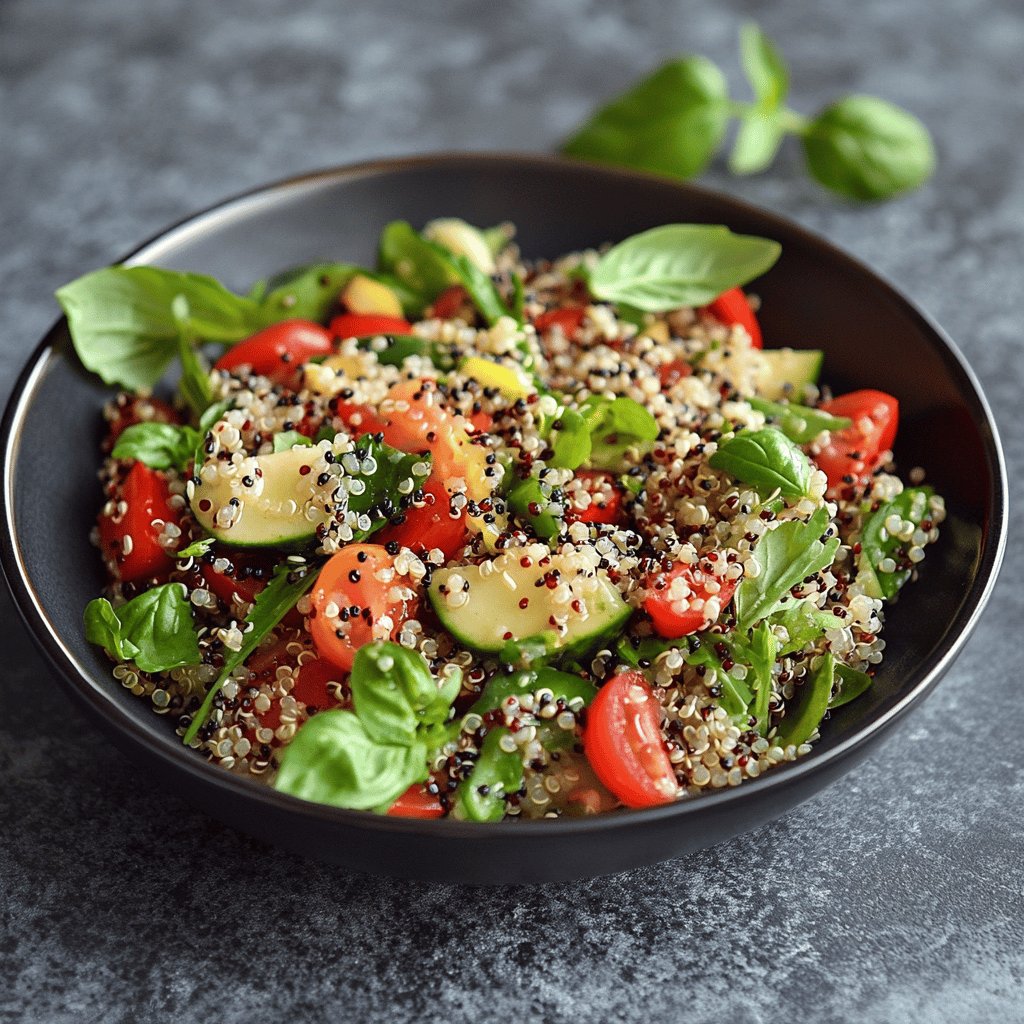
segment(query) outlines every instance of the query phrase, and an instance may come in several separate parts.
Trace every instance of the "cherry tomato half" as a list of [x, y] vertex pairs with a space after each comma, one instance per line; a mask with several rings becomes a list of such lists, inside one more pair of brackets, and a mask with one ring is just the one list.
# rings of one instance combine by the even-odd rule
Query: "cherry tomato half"
[[663, 390], [669, 390], [680, 380], [693, 374], [693, 369], [690, 363], [682, 359], [676, 359], [659, 366], [657, 373]]
[[332, 335], [320, 324], [300, 319], [280, 321], [270, 326], [233, 346], [215, 364], [216, 369], [229, 371], [247, 365], [255, 373], [268, 378], [275, 383], [288, 383], [294, 378], [299, 367], [312, 358], [329, 354], [333, 347]]
[[409, 334], [412, 329], [411, 323], [400, 317], [378, 314], [345, 313], [331, 319], [329, 328], [332, 335], [341, 339], [392, 334]]
[[556, 326], [560, 327], [565, 337], [571, 340], [580, 328], [586, 314], [586, 307], [564, 307], [551, 310], [539, 315], [534, 321], [534, 325], [538, 334], [542, 334]]
[[583, 738], [585, 754], [600, 781], [627, 806], [637, 808], [654, 806], [673, 801], [678, 790], [675, 774], [661, 733], [659, 705], [642, 673], [630, 671], [616, 676], [603, 685], [587, 711]]
[[169, 505], [171, 494], [164, 474], [136, 461], [112, 499], [127, 506], [122, 516], [116, 509], [110, 516], [101, 512], [98, 521], [101, 548], [105, 557], [115, 563], [118, 577], [124, 581], [136, 581], [144, 578], [165, 576], [173, 566], [173, 548], [165, 548], [158, 542], [164, 522], [179, 523], [179, 513]]
[[225, 555], [230, 564], [227, 570], [223, 572], [217, 570], [212, 563], [204, 561], [201, 565], [201, 571], [207, 586], [224, 604], [230, 610], [233, 606], [232, 600], [235, 595], [241, 600], [249, 604], [253, 603], [258, 593], [263, 590], [271, 576], [271, 566], [259, 558], [234, 551]]
[[[706, 602], [712, 597], [717, 599], [720, 610], [725, 608], [731, 600], [736, 587], [736, 582], [702, 572], [694, 567], [678, 562], [667, 572], [656, 572], [647, 579], [647, 588], [650, 592], [643, 605], [659, 635], [671, 639], [695, 633], [711, 624], [719, 616], [707, 617]], [[670, 593], [673, 582], [680, 578], [685, 581], [691, 592], [689, 596], [678, 600], [671, 598]], [[709, 592], [708, 583], [712, 581], [717, 584], [719, 589], [714, 595]]]
[[423, 783], [416, 783], [398, 798], [386, 813], [390, 816], [425, 819], [439, 818], [444, 816], [445, 812], [438, 795], [429, 793]]
[[577, 470], [576, 477], [591, 497], [590, 503], [584, 508], [577, 508], [574, 504], [570, 505], [569, 514], [572, 519], [585, 523], [614, 524], [620, 519], [622, 508], [622, 490], [614, 483], [614, 478], [610, 473], [594, 470]]
[[816, 456], [817, 465], [826, 473], [830, 487], [838, 487], [844, 484], [844, 477], [852, 477], [855, 483], [871, 473], [881, 453], [890, 450], [895, 440], [898, 424], [899, 408], [897, 399], [886, 393], [874, 390], [861, 390], [837, 397], [820, 405], [823, 411], [853, 420], [851, 426], [832, 435], [827, 446]]
[[405, 521], [400, 524], [387, 526], [376, 536], [380, 544], [395, 542], [420, 554], [438, 547], [443, 552], [446, 560], [451, 559], [465, 543], [467, 528], [465, 511], [457, 518], [452, 518], [449, 509], [449, 494], [443, 484], [432, 475], [424, 487], [425, 503], [423, 507], [411, 507], [405, 511]]
[[312, 590], [313, 613], [310, 619], [310, 631], [319, 656], [345, 672], [351, 671], [357, 649], [372, 641], [393, 639], [405, 621], [415, 613], [418, 601], [406, 578], [396, 575], [385, 582], [377, 578], [379, 574], [394, 570], [394, 558], [379, 544], [351, 544], [342, 548], [325, 564]]
[[341, 683], [343, 674], [338, 668], [321, 658], [317, 658], [301, 664], [291, 695], [309, 707], [314, 707], [319, 710], [329, 708], [336, 705], [338, 701], [329, 688], [331, 683]]
[[750, 305], [748, 297], [740, 288], [734, 288], [725, 292], [703, 308], [702, 312], [706, 313], [725, 326], [740, 325], [747, 330], [754, 348], [762, 349], [763, 345], [761, 330], [757, 319]]

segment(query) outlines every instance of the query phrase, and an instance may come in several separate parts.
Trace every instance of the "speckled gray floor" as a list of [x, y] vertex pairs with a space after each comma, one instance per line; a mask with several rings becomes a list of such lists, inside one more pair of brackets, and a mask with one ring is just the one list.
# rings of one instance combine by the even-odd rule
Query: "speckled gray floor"
[[[1021, 1020], [1024, 784], [1019, 646], [1024, 558], [1014, 540], [987, 618], [940, 689], [859, 772], [783, 821], [697, 857], [624, 876], [547, 889], [470, 891], [348, 876], [253, 843], [171, 799], [156, 801], [125, 761], [90, 730], [57, 689], [3, 593], [0, 603], [6, 649], [0, 680], [0, 1020], [41, 1022], [514, 1020], [916, 1022]], [[549, 149], [591, 106], [661, 58], [689, 48], [718, 59], [736, 80], [734, 32], [759, 4], [542, 0], [501, 4], [234, 0], [205, 4], [176, 0], [6, 0], [0, 7], [0, 394], [54, 315], [51, 290], [194, 209], [269, 178], [375, 155], [446, 149]], [[762, 14], [794, 65], [795, 105], [807, 111], [844, 90], [874, 91], [917, 111], [937, 135], [940, 173], [923, 192], [888, 206], [853, 210], [808, 184], [791, 149], [767, 176], [736, 182], [717, 169], [706, 180], [800, 219], [899, 281], [956, 336], [981, 378], [1003, 427], [1016, 510], [1024, 476], [1020, 299], [1024, 232], [1021, 78], [1024, 20], [1019, 0], [784, 1]]]

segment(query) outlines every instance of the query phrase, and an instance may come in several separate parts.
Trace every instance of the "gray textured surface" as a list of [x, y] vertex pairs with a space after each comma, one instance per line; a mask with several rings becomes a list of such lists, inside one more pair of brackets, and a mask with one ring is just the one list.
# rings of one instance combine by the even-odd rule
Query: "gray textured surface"
[[[354, 877], [265, 848], [208, 820], [171, 797], [159, 801], [60, 695], [3, 593], [0, 603], [7, 647], [0, 691], [0, 1020], [106, 1022], [176, 1020], [624, 1020], [877, 1022], [1020, 1021], [1024, 774], [1019, 756], [1021, 555], [1013, 535], [1003, 579], [981, 627], [940, 689], [859, 772], [783, 821], [700, 856], [619, 877], [541, 890], [470, 891]], [[194, 209], [270, 178], [369, 156], [445, 149], [549, 149], [594, 103], [661, 58], [688, 47], [721, 61], [737, 81], [733, 34], [754, 0], [710, 4], [561, 2], [360, 4], [161, 0], [6, 0], [0, 8], [0, 279], [0, 395], [54, 315], [51, 290]], [[795, 105], [805, 111], [847, 89], [876, 92], [917, 111], [937, 135], [940, 173], [923, 192], [888, 206], [856, 210], [833, 201], [805, 180], [791, 148], [766, 177], [732, 182], [718, 169], [705, 180], [800, 219], [896, 279], [953, 333], [983, 380], [1003, 430], [1018, 507], [1024, 467], [1019, 299], [1024, 238], [1021, 79], [1024, 21], [1018, 0], [778, 3], [762, 16], [795, 67]]]

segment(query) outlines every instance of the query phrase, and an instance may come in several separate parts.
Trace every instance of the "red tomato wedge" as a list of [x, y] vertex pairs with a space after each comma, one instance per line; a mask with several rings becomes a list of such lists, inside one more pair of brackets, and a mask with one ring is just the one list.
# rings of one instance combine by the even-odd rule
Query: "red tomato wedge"
[[251, 604], [259, 592], [264, 589], [271, 575], [269, 566], [261, 565], [259, 559], [235, 552], [225, 556], [231, 564], [229, 569], [224, 572], [217, 571], [212, 563], [205, 562], [201, 563], [201, 571], [207, 586], [225, 605], [229, 609], [233, 608], [232, 600], [235, 595], [244, 602]]
[[622, 803], [635, 808], [649, 807], [673, 801], [678, 790], [675, 774], [661, 733], [659, 705], [642, 673], [630, 671], [616, 676], [603, 685], [587, 711], [583, 738], [585, 754], [599, 779]]
[[664, 364], [658, 368], [658, 376], [663, 390], [669, 390], [680, 380], [692, 375], [693, 370], [690, 363], [682, 359], [676, 359]]
[[335, 706], [338, 702], [329, 689], [329, 684], [341, 682], [343, 674], [335, 666], [321, 657], [301, 664], [291, 695], [308, 706], [323, 709]]
[[827, 446], [815, 457], [818, 466], [826, 473], [830, 487], [835, 488], [849, 482], [843, 478], [850, 477], [856, 482], [869, 475], [877, 463], [880, 454], [891, 449], [896, 437], [899, 415], [898, 400], [886, 393], [874, 390], [860, 390], [837, 397], [819, 406], [823, 411], [853, 420], [851, 426], [832, 435]]
[[136, 461], [115, 495], [114, 501], [127, 507], [122, 514], [115, 510], [112, 515], [100, 514], [98, 521], [101, 548], [105, 557], [116, 563], [118, 577], [124, 581], [137, 581], [145, 578], [165, 576], [173, 568], [172, 549], [163, 548], [158, 541], [164, 522], [179, 523], [179, 513], [168, 504], [171, 494], [164, 474]]
[[564, 335], [571, 340], [579, 329], [586, 315], [586, 307], [566, 307], [551, 310], [539, 315], [534, 321], [534, 325], [538, 334], [543, 334], [555, 326], [560, 327]]
[[383, 432], [386, 423], [370, 405], [339, 401], [331, 406], [335, 417], [340, 420], [344, 429], [357, 438], [365, 434], [371, 434]]
[[576, 479], [582, 481], [586, 490], [591, 496], [591, 503], [582, 509], [570, 506], [569, 513], [574, 520], [587, 523], [612, 524], [619, 520], [622, 510], [622, 490], [615, 484], [613, 475], [605, 472], [593, 470], [579, 470], [576, 474]]
[[378, 580], [378, 574], [394, 571], [394, 558], [379, 544], [350, 544], [335, 553], [324, 566], [312, 590], [313, 613], [310, 618], [310, 630], [318, 655], [345, 672], [351, 671], [357, 649], [371, 641], [394, 639], [404, 622], [415, 613], [418, 601], [406, 578], [397, 576], [387, 581]]
[[753, 347], [759, 349], [763, 347], [762, 335], [758, 321], [751, 307], [747, 295], [739, 288], [734, 288], [725, 292], [703, 308], [703, 312], [711, 316], [725, 326], [739, 325], [745, 328], [750, 336]]
[[465, 544], [467, 529], [465, 512], [453, 519], [449, 510], [449, 495], [443, 484], [432, 475], [424, 486], [425, 504], [422, 508], [411, 507], [405, 511], [405, 521], [400, 524], [387, 526], [377, 536], [377, 541], [383, 545], [393, 541], [420, 554], [438, 547], [443, 552], [447, 561]]
[[[712, 597], [717, 599], [720, 610], [725, 608], [731, 600], [736, 587], [736, 582], [708, 574], [688, 565], [677, 563], [670, 571], [653, 573], [648, 579], [646, 585], [650, 593], [643, 605], [659, 635], [671, 639], [695, 633], [711, 624], [719, 616], [708, 617], [706, 602]], [[673, 582], [680, 578], [685, 581], [691, 592], [689, 596], [677, 600], [669, 595]], [[712, 581], [717, 584], [719, 589], [714, 595], [708, 591], [707, 584]]]
[[418, 783], [412, 786], [396, 800], [386, 813], [390, 816], [424, 819], [438, 818], [443, 817], [445, 812], [438, 795], [430, 794], [423, 783]]
[[330, 323], [330, 334], [342, 339], [354, 337], [394, 334], [409, 334], [412, 329], [412, 324], [403, 318], [379, 314], [344, 313], [332, 319]]
[[333, 347], [332, 335], [320, 324], [300, 319], [291, 319], [272, 325], [233, 346], [215, 364], [216, 369], [231, 370], [248, 365], [254, 373], [267, 377], [274, 383], [287, 383], [293, 379], [299, 367], [313, 357], [329, 355]]
[[462, 285], [452, 285], [440, 293], [432, 304], [432, 313], [435, 318], [444, 319], [451, 319], [461, 312], [468, 300], [468, 293]]

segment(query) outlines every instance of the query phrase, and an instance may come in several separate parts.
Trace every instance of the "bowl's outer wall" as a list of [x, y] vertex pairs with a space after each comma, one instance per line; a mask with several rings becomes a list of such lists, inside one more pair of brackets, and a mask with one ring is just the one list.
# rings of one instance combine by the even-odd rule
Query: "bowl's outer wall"
[[[886, 661], [869, 696], [834, 714], [811, 761], [833, 748], [845, 748], [816, 772], [784, 770], [771, 786], [767, 777], [733, 792], [680, 806], [675, 814], [621, 814], [574, 831], [558, 824], [474, 828], [443, 821], [436, 829], [299, 804], [251, 784], [241, 786], [181, 751], [166, 722], [114, 683], [106, 661], [82, 637], [81, 610], [103, 585], [99, 559], [87, 539], [100, 498], [96, 478], [99, 409], [108, 392], [70, 359], [67, 332], [60, 324], [50, 337], [60, 357], [44, 361], [15, 446], [14, 517], [26, 575], [52, 629], [48, 637], [29, 613], [35, 634], [115, 742], [155, 769], [163, 783], [223, 819], [260, 837], [357, 868], [411, 876], [485, 882], [561, 879], [618, 870], [703, 847], [779, 815], [848, 768], [867, 743], [852, 744], [864, 726], [898, 705], [963, 625], [979, 571], [991, 572], [1000, 521], [998, 447], [970, 381], [921, 316], [865, 269], [792, 226], [727, 199], [666, 183], [558, 163], [464, 159], [433, 166], [416, 162], [395, 168], [317, 177], [235, 202], [178, 229], [141, 250], [140, 261], [214, 274], [236, 289], [290, 265], [328, 258], [372, 264], [380, 227], [398, 217], [419, 225], [438, 215], [456, 215], [478, 224], [513, 220], [526, 256], [553, 256], [672, 221], [727, 223], [733, 230], [771, 236], [783, 243], [783, 258], [754, 288], [763, 298], [761, 317], [767, 346], [821, 347], [826, 353], [824, 379], [841, 389], [871, 386], [898, 395], [902, 411], [897, 453], [903, 471], [921, 464], [951, 510], [940, 545], [928, 557], [923, 585], [909, 587], [888, 614]], [[79, 665], [86, 680], [76, 679], [63, 658]]]

